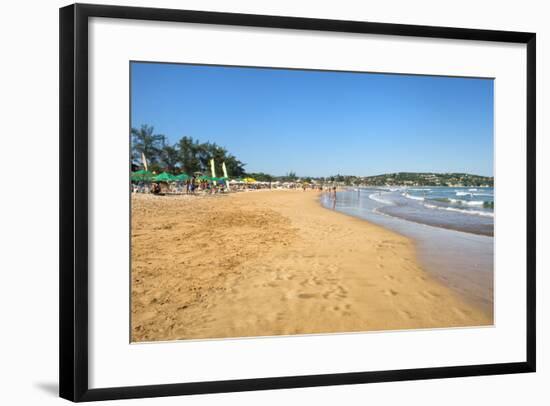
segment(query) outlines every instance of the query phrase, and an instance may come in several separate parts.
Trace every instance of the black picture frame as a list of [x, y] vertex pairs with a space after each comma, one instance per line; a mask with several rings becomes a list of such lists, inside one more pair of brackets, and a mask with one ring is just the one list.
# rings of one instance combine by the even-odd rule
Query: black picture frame
[[[532, 33], [348, 21], [261, 15], [83, 4], [75, 4], [60, 8], [60, 272], [60, 350], [60, 396], [74, 402], [258, 390], [443, 378], [532, 372], [536, 370], [536, 154], [535, 148], [536, 128], [536, 35]], [[527, 298], [526, 349], [525, 360], [521, 362], [365, 372], [344, 373], [302, 376], [286, 376], [236, 380], [90, 389], [88, 385], [88, 137], [88, 20], [92, 17], [160, 21], [338, 32], [515, 43], [526, 44], [527, 54], [526, 76], [527, 82], [527, 241], [526, 276]]]

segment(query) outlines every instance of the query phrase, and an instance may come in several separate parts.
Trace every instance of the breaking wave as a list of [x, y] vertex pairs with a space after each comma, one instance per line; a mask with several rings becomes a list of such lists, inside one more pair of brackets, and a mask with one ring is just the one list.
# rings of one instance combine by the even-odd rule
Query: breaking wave
[[429, 204], [424, 204], [424, 207], [432, 209], [444, 210], [458, 212], [471, 215], [475, 215], [479, 216], [488, 217], [494, 218], [494, 214], [493, 212], [474, 210], [467, 210], [454, 207], [445, 207]]

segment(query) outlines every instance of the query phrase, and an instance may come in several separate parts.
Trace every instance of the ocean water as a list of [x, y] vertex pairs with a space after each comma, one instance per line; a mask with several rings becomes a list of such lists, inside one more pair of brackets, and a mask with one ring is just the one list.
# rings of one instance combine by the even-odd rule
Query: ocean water
[[466, 300], [492, 315], [493, 309], [494, 195], [493, 188], [414, 187], [410, 188], [351, 188], [338, 192], [335, 200], [327, 194], [321, 195], [321, 204], [326, 208], [364, 219], [394, 231], [415, 241], [418, 259], [425, 270], [452, 289]]
[[477, 234], [492, 236], [494, 227], [494, 188], [465, 188], [443, 187], [416, 187], [414, 188], [384, 189], [366, 189], [359, 191], [367, 193], [369, 198], [388, 204], [377, 209], [381, 212], [393, 216], [428, 225]]

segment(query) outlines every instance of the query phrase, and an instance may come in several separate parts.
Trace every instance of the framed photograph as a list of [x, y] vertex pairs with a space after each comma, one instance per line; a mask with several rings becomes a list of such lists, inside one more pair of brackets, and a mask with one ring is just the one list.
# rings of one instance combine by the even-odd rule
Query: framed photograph
[[530, 33], [257, 15], [77, 4], [60, 9], [60, 396], [73, 401], [85, 401], [516, 373], [535, 371], [535, 33]]

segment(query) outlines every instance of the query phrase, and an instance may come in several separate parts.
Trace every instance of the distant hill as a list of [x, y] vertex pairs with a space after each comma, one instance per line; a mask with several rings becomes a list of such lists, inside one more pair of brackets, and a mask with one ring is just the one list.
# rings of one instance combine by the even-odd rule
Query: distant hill
[[494, 182], [494, 177], [488, 177], [464, 173], [429, 173], [407, 172], [399, 172], [397, 173], [391, 173], [373, 176], [362, 177], [362, 183], [369, 185], [380, 186], [388, 185], [401, 186], [440, 186], [463, 187], [477, 186], [478, 187], [487, 186], [492, 187]]

